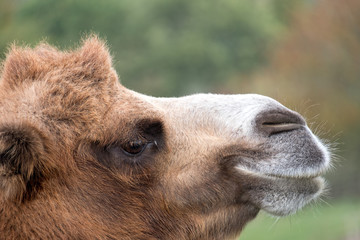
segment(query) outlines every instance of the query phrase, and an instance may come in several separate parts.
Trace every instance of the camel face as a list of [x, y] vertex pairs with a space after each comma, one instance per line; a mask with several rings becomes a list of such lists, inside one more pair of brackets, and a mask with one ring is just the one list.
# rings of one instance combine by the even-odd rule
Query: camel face
[[127, 89], [118, 82], [107, 50], [98, 38], [91, 38], [78, 50], [71, 52], [61, 52], [46, 45], [42, 45], [34, 49], [12, 49], [5, 62], [0, 85], [0, 212], [0, 231], [11, 239], [32, 238], [135, 239], [224, 239], [236, 237], [248, 221], [255, 217], [260, 208], [274, 215], [285, 215], [293, 213], [320, 195], [324, 187], [324, 181], [320, 176], [329, 167], [330, 157], [326, 148], [316, 136], [310, 131], [302, 117], [270, 98], [258, 95], [223, 95], [201, 94], [178, 98], [156, 98], [143, 95]]
[[[330, 159], [328, 151], [306, 125], [305, 121], [299, 114], [288, 109], [271, 98], [253, 94], [237, 95], [223, 95], [201, 94], [175, 99], [156, 99], [146, 98], [166, 114], [166, 124], [170, 126], [168, 132], [171, 137], [167, 142], [175, 154], [172, 161], [171, 176], [167, 181], [189, 189], [197, 189], [201, 186], [206, 184], [213, 175], [215, 179], [231, 180], [237, 190], [227, 196], [235, 194], [234, 198], [241, 202], [250, 202], [261, 209], [275, 215], [287, 215], [295, 212], [320, 194], [324, 187], [324, 181], [320, 176], [329, 166]], [[205, 194], [202, 204], [207, 201], [208, 196]], [[170, 185], [167, 189], [171, 190], [175, 188]], [[173, 169], [179, 169], [175, 175]], [[176, 160], [176, 156], [181, 156]]]

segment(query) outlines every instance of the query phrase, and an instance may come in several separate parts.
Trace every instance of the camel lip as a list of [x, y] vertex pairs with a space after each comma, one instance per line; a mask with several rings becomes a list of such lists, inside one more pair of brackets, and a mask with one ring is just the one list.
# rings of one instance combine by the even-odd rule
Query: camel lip
[[264, 175], [281, 179], [314, 179], [320, 177], [324, 175], [327, 169], [326, 166], [325, 168], [317, 169], [319, 170], [310, 173], [308, 172], [299, 172], [295, 174], [288, 174], [264, 173]]
[[271, 177], [282, 179], [314, 179], [322, 176], [322, 173], [317, 173], [319, 174], [309, 175], [297, 175], [293, 176], [287, 175], [269, 174], [265, 174], [266, 176]]
[[265, 173], [259, 172], [261, 171], [251, 169], [243, 166], [239, 164], [234, 168], [238, 171], [247, 175], [257, 177], [274, 179], [293, 180], [308, 180], [315, 179], [319, 178], [324, 174], [325, 170], [321, 170], [310, 174], [303, 173], [291, 175], [279, 174]]

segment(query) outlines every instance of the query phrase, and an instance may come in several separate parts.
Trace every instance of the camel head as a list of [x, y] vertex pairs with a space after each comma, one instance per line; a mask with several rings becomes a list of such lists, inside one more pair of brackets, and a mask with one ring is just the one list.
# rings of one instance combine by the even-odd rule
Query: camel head
[[238, 236], [246, 223], [255, 217], [260, 209], [279, 217], [292, 214], [321, 195], [325, 184], [321, 176], [330, 166], [330, 155], [326, 146], [311, 131], [302, 116], [268, 97], [254, 94], [225, 95], [199, 94], [177, 98], [155, 98], [132, 91], [121, 85], [113, 68], [107, 48], [97, 37], [89, 37], [78, 50], [62, 52], [43, 43], [34, 49], [12, 47], [4, 63], [0, 88], [0, 232], [10, 239], [38, 238], [49, 239], [59, 238], [100, 239], [229, 239]]

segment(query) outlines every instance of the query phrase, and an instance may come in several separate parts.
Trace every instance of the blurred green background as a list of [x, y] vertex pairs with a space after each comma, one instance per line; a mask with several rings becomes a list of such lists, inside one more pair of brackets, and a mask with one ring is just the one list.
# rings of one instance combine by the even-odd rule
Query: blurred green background
[[129, 88], [147, 94], [157, 96], [178, 96], [199, 92], [232, 93], [245, 93], [252, 92], [270, 96], [305, 115], [311, 128], [334, 149], [335, 167], [327, 176], [331, 189], [325, 201], [294, 216], [278, 220], [262, 214], [245, 229], [242, 239], [360, 239], [360, 81], [360, 0], [238, 0], [83, 0], [0, 0], [0, 58], [4, 59], [9, 45], [14, 42], [21, 45], [34, 45], [40, 41], [45, 40], [63, 49], [77, 47], [81, 38], [90, 33], [97, 33], [107, 41], [122, 83]]

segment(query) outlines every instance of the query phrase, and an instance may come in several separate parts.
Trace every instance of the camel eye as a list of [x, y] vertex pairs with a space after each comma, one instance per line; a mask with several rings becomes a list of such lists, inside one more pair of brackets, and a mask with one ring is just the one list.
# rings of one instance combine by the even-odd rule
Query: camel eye
[[131, 141], [126, 143], [122, 145], [122, 149], [126, 155], [131, 156], [136, 156], [142, 153], [146, 147], [148, 143], [140, 140], [135, 140], [137, 141]]

